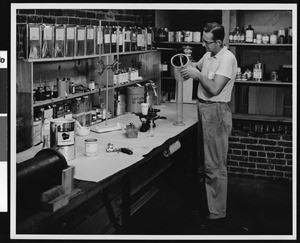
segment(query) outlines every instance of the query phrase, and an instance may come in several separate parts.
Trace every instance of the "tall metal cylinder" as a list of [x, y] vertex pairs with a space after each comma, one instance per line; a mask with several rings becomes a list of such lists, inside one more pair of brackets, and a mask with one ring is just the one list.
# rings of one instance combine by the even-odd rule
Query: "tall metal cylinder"
[[189, 59], [187, 55], [179, 53], [181, 54], [179, 54], [174, 55], [171, 59], [171, 63], [173, 67], [174, 74], [176, 81], [176, 120], [173, 124], [173, 125], [180, 126], [185, 125], [183, 122], [183, 83], [186, 79], [180, 74], [180, 70], [183, 68], [187, 67], [189, 64]]

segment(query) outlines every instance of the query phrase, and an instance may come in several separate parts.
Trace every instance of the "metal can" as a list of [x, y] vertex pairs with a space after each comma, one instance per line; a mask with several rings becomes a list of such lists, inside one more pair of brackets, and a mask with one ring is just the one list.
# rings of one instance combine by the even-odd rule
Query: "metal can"
[[169, 31], [168, 34], [168, 42], [174, 42], [174, 40], [175, 32], [173, 31]]
[[85, 156], [91, 157], [96, 156], [97, 156], [97, 139], [86, 139], [85, 142], [85, 154], [84, 152]]
[[275, 34], [271, 34], [273, 35], [270, 35], [270, 44], [277, 44], [277, 36]]
[[193, 32], [193, 42], [195, 42], [200, 43], [201, 41], [201, 32], [197, 31], [195, 32]]
[[182, 31], [176, 31], [175, 37], [175, 41], [178, 42], [182, 42], [183, 40], [183, 35]]

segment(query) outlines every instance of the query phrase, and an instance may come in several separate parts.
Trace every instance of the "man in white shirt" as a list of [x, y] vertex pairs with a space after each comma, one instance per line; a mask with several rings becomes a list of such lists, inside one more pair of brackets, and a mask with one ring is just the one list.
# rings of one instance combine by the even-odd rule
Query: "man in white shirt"
[[204, 222], [203, 226], [210, 224], [217, 219], [222, 219], [226, 217], [227, 195], [227, 156], [229, 143], [228, 141], [232, 127], [232, 115], [228, 103], [230, 101], [237, 70], [237, 61], [234, 55], [223, 45], [224, 33], [224, 27], [216, 23], [208, 23], [204, 28], [202, 35], [203, 46], [207, 51], [204, 55], [197, 63], [193, 63], [188, 67], [180, 71], [181, 75], [187, 78], [192, 78], [199, 81], [197, 96], [198, 96], [197, 108], [198, 112], [199, 128], [199, 138], [204, 142], [199, 144], [203, 153], [205, 176], [205, 185], [208, 210], [207, 221]]

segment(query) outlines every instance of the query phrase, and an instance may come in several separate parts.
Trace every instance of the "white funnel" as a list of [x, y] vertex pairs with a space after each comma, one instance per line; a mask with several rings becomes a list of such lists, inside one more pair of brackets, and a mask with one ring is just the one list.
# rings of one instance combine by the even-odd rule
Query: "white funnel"
[[180, 74], [180, 70], [183, 68], [187, 67], [189, 64], [189, 59], [187, 55], [183, 54], [175, 54], [171, 59], [171, 63], [174, 68], [173, 68], [176, 81], [176, 120], [173, 124], [173, 125], [180, 126], [185, 125], [183, 122], [183, 83], [186, 79]]

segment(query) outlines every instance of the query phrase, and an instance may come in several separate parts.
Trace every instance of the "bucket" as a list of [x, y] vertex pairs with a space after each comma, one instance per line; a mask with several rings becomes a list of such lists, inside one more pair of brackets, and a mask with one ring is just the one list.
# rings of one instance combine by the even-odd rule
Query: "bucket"
[[141, 106], [140, 104], [144, 102], [145, 89], [143, 85], [142, 87], [128, 87], [127, 90], [127, 105], [126, 103], [127, 110], [128, 112], [139, 113], [141, 112]]
[[50, 147], [55, 149], [62, 153], [65, 156], [66, 160], [72, 160], [76, 158], [75, 137], [75, 119], [58, 118], [56, 119], [51, 120], [50, 125]]

